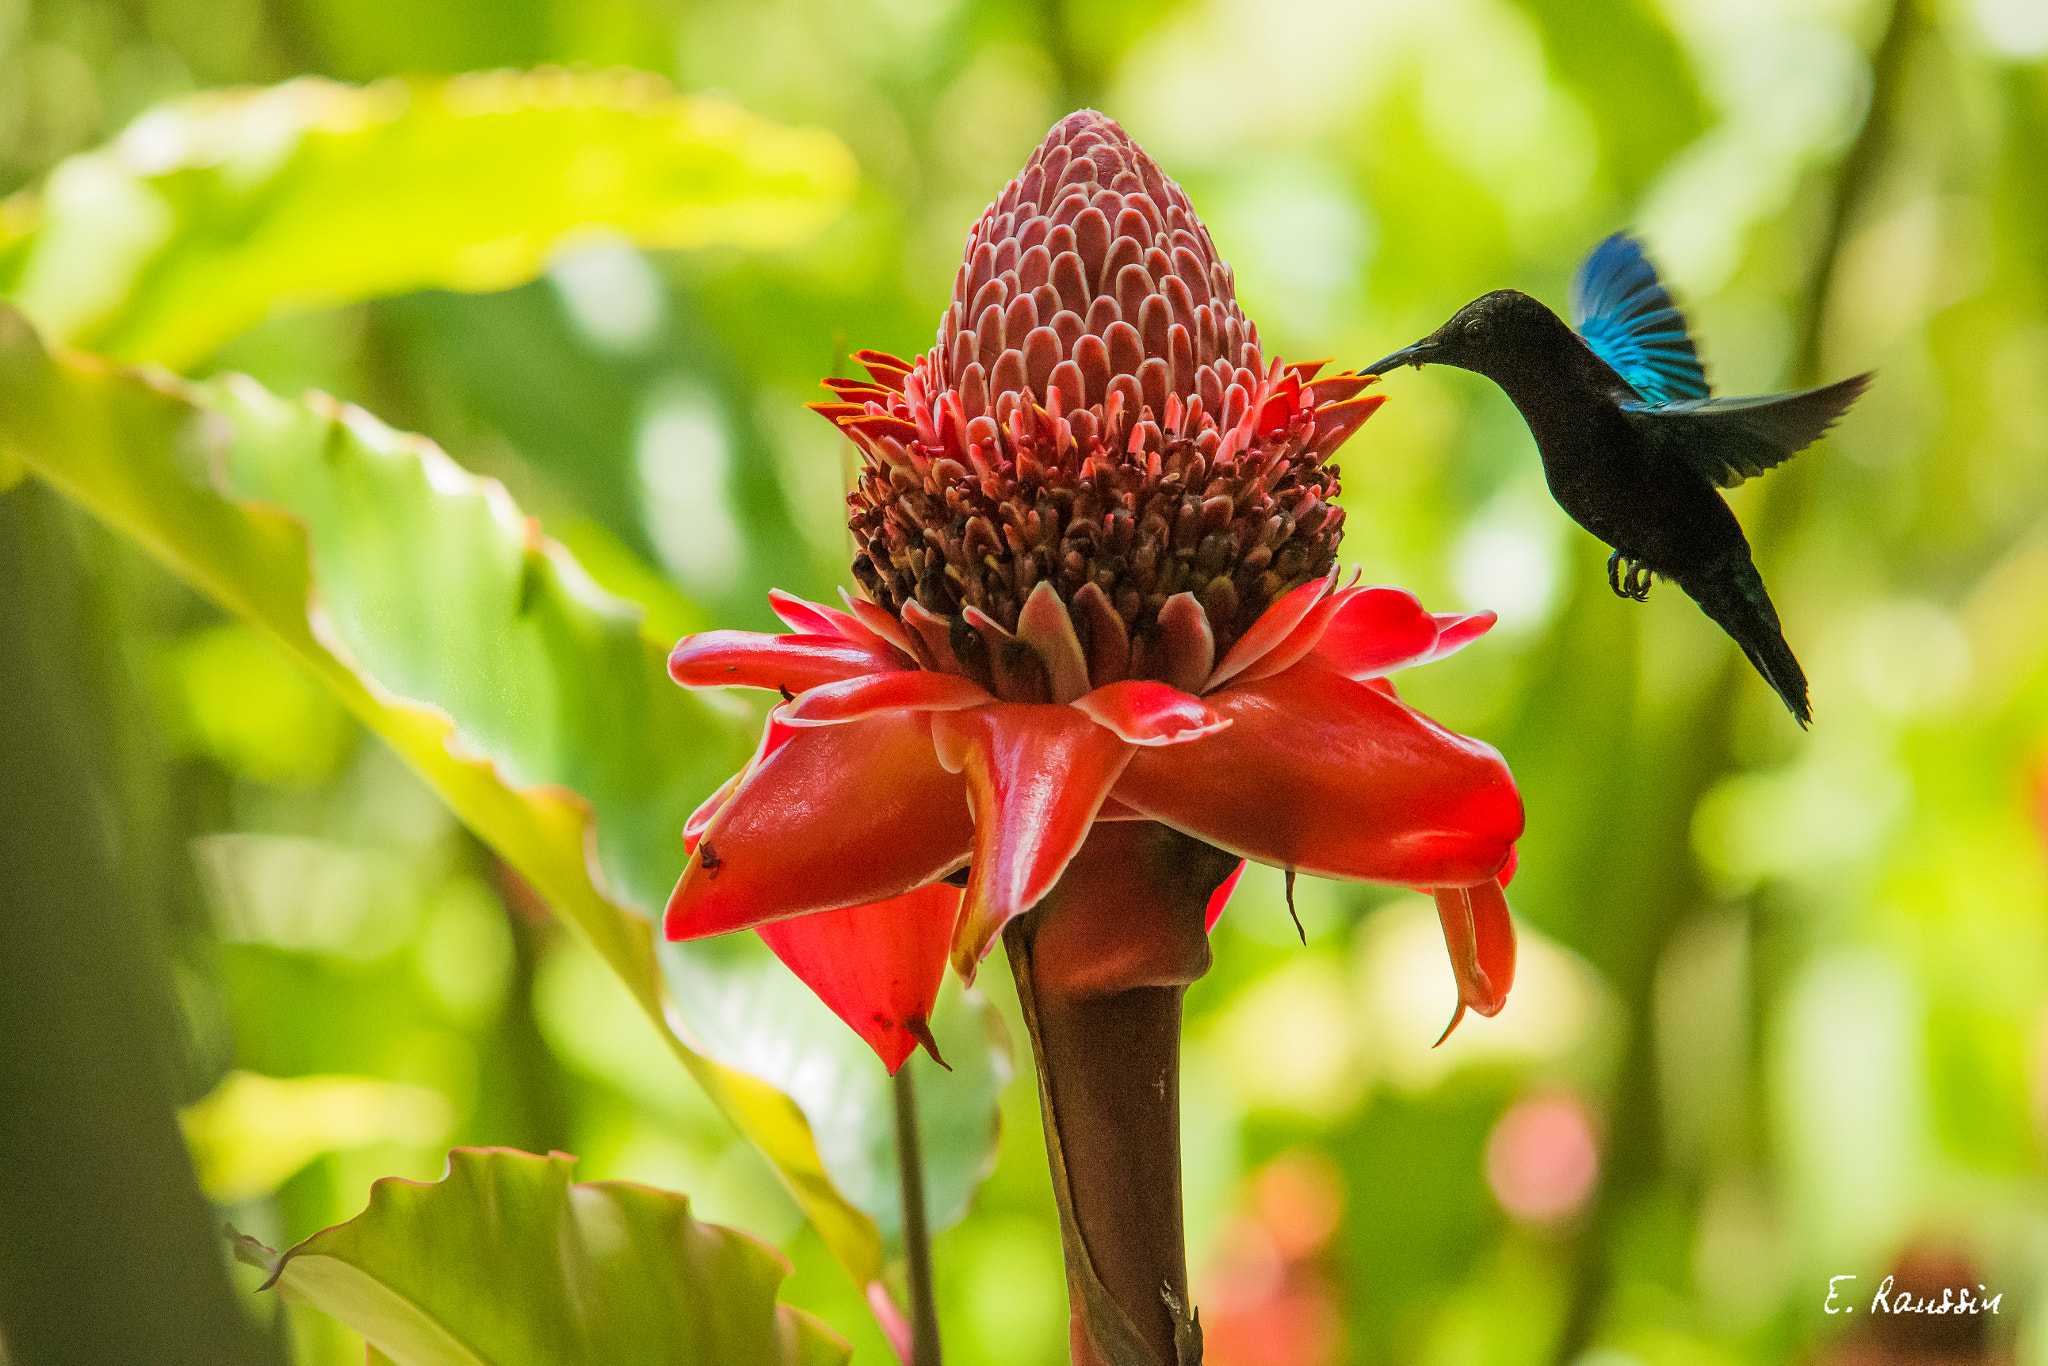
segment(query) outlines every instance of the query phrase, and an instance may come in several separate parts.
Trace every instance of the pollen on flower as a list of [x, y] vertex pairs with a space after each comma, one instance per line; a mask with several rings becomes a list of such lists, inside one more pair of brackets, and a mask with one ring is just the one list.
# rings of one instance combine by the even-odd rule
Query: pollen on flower
[[[1189, 630], [1220, 654], [1282, 594], [1331, 570], [1342, 531], [1337, 469], [1327, 459], [1380, 402], [1371, 377], [1348, 373], [1316, 378], [1321, 365], [1269, 362], [1234, 296], [1234, 280], [1185, 194], [1112, 119], [1087, 110], [1061, 121], [975, 225], [933, 348], [910, 363], [875, 351], [856, 354], [872, 379], [828, 381], [837, 401], [814, 406], [858, 443], [864, 456], [848, 519], [859, 549], [853, 569], [870, 598], [914, 631], [938, 667], [1000, 682], [1005, 651], [1036, 586], [1046, 582], [1069, 608], [1095, 685], [1111, 659], [1114, 677], [1169, 678]], [[1183, 593], [1202, 622], [1177, 621], [1166, 605]]]

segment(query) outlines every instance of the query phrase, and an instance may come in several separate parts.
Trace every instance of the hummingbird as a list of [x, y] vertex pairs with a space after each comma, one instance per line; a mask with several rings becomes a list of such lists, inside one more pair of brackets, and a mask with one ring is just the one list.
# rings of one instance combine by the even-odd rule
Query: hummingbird
[[1617, 596], [1645, 601], [1654, 575], [1676, 582], [1739, 646], [1803, 728], [1812, 722], [1806, 678], [1787, 642], [1741, 526], [1719, 492], [1774, 467], [1819, 439], [1870, 384], [1872, 373], [1792, 393], [1713, 398], [1686, 324], [1637, 239], [1622, 231], [1600, 242], [1580, 267], [1571, 285], [1572, 328], [1540, 301], [1516, 290], [1497, 290], [1475, 299], [1429, 335], [1364, 369], [1382, 375], [1403, 365], [1444, 364], [1472, 371], [1493, 380], [1515, 404], [1535, 439], [1552, 497], [1572, 519], [1611, 548], [1607, 581]]

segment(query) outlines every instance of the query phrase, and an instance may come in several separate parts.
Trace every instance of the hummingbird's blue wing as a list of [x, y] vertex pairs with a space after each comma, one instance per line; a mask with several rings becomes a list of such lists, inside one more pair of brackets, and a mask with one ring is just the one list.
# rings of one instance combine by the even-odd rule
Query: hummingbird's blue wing
[[1729, 488], [1780, 463], [1820, 438], [1863, 392], [1873, 377], [1869, 372], [1830, 385], [1782, 394], [1682, 401], [1652, 406], [1622, 403], [1623, 417], [1657, 449], [1679, 457], [1717, 487]]
[[1595, 353], [1619, 373], [1650, 404], [1706, 399], [1711, 392], [1685, 323], [1636, 238], [1618, 232], [1601, 242], [1586, 259], [1572, 281], [1570, 301], [1574, 327]]

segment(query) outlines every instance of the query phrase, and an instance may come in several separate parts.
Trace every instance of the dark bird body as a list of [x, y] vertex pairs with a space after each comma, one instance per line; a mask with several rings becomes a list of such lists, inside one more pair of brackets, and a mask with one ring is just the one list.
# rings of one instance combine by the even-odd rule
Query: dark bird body
[[1609, 583], [1618, 595], [1642, 600], [1654, 574], [1673, 580], [1737, 643], [1803, 726], [1811, 722], [1807, 683], [1755, 566], [1743, 531], [1719, 491], [1777, 464], [1817, 440], [1867, 386], [1868, 374], [1816, 389], [1754, 397], [1712, 399], [1684, 323], [1635, 240], [1619, 233], [1596, 248], [1573, 283], [1576, 332], [1540, 301], [1514, 290], [1495, 291], [1470, 303], [1431, 335], [1367, 368], [1380, 374], [1404, 364], [1446, 364], [1480, 373], [1498, 384], [1520, 411], [1536, 442], [1552, 496], [1569, 516], [1615, 551], [1609, 562]]

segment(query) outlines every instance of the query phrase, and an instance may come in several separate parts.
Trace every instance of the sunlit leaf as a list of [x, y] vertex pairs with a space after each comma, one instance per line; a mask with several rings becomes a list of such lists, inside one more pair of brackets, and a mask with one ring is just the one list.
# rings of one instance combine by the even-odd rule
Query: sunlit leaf
[[[565, 552], [522, 519], [500, 486], [471, 478], [434, 448], [330, 402], [284, 403], [245, 381], [191, 389], [164, 377], [152, 383], [83, 358], [47, 356], [19, 313], [0, 307], [0, 448], [152, 552], [164, 564], [269, 637], [401, 754], [472, 829], [593, 942], [707, 1092], [775, 1165], [834, 1253], [861, 1285], [880, 1275], [882, 1246], [873, 1220], [832, 1185], [802, 1109], [767, 1083], [704, 1058], [668, 1030], [649, 924], [623, 908], [658, 906], [680, 861], [683, 816], [746, 750], [745, 731], [666, 681], [660, 645], [641, 636], [635, 613], [594, 587]], [[208, 476], [229, 469], [253, 481], [264, 502], [224, 497]], [[312, 498], [312, 556], [305, 524], [276, 505]]]
[[188, 635], [158, 651], [149, 668], [163, 685], [167, 733], [183, 746], [212, 757], [228, 769], [275, 785], [308, 786], [327, 780], [347, 757], [356, 734], [348, 716], [333, 700], [247, 627], [224, 623]]
[[[776, 959], [756, 952], [760, 941], [744, 936], [689, 945], [662, 943], [657, 951], [678, 1010], [695, 1041], [718, 1060], [770, 1081], [794, 1098], [813, 1119], [821, 1159], [840, 1191], [876, 1218], [886, 1238], [901, 1234], [900, 1191], [893, 1132], [893, 1094], [889, 1077], [869, 1048]], [[993, 1159], [996, 1100], [1013, 1073], [1006, 1032], [995, 1007], [948, 975], [930, 1025], [950, 1071], [915, 1053], [908, 1064], [916, 1074], [929, 1220], [936, 1231], [960, 1220]]]
[[211, 1199], [229, 1205], [270, 1194], [289, 1177], [322, 1153], [383, 1142], [436, 1148], [446, 1141], [454, 1121], [448, 1100], [438, 1091], [370, 1077], [334, 1076], [275, 1078], [237, 1070], [179, 1117], [204, 1190]]
[[236, 1255], [269, 1271], [282, 1294], [314, 1305], [363, 1335], [377, 1353], [408, 1366], [546, 1366], [624, 1362], [692, 1366], [742, 1362], [774, 1366], [823, 1366], [848, 1360], [844, 1345], [807, 1314], [775, 1302], [789, 1266], [773, 1249], [742, 1233], [692, 1218], [684, 1196], [626, 1182], [570, 1183], [573, 1157], [458, 1147], [450, 1153], [447, 1176], [431, 1185], [390, 1178], [375, 1183], [365, 1212], [278, 1255], [247, 1237], [236, 1239]]
[[532, 278], [566, 240], [611, 233], [651, 247], [775, 246], [803, 239], [838, 211], [850, 193], [854, 167], [843, 145], [824, 131], [787, 129], [716, 100], [678, 96], [645, 72], [488, 72], [445, 80], [382, 81], [362, 89], [307, 77], [272, 88], [217, 91], [181, 98], [146, 113], [110, 145], [59, 164], [34, 199], [15, 201], [0, 218], [0, 286], [47, 332], [113, 355], [184, 367], [268, 315], [432, 287], [495, 291]]

